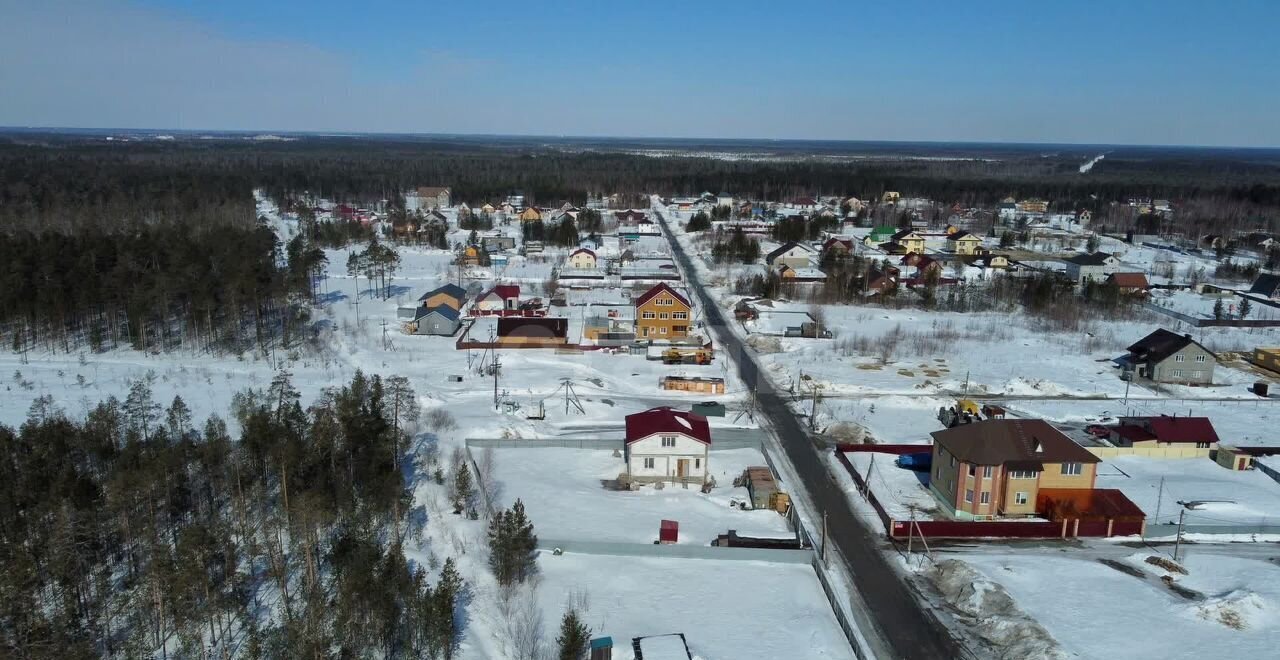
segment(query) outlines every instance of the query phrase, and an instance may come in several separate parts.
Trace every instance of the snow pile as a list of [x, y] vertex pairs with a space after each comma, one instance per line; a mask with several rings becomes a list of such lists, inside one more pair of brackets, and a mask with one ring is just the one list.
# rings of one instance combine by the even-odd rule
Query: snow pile
[[1268, 609], [1268, 602], [1256, 593], [1246, 590], [1235, 590], [1218, 597], [1211, 598], [1195, 606], [1195, 612], [1201, 619], [1218, 622], [1224, 626], [1237, 630], [1244, 630], [1259, 627]]
[[991, 646], [999, 659], [1027, 658], [1065, 659], [1069, 656], [1043, 627], [1022, 612], [1002, 586], [985, 578], [976, 570], [960, 560], [942, 560], [927, 575], [950, 606], [963, 618], [972, 622], [971, 630]]
[[782, 349], [780, 340], [776, 337], [757, 334], [753, 334], [746, 339], [746, 343], [758, 353], [765, 354], [779, 353]]

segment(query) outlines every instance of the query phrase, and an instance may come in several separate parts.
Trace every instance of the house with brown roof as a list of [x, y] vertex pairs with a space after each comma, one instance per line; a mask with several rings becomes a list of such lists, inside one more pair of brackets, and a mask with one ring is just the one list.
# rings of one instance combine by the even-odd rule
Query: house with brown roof
[[705, 417], [663, 406], [626, 416], [624, 454], [628, 476], [632, 482], [641, 483], [669, 482], [703, 484], [708, 473], [708, 463], [711, 434], [709, 425]]
[[533, 206], [529, 206], [522, 211], [519, 216], [519, 220], [523, 223], [536, 222], [541, 222], [543, 218], [541, 211], [537, 208]]
[[416, 206], [413, 207], [414, 202], [406, 199], [406, 206], [413, 206], [412, 210], [419, 208], [423, 209], [442, 208], [450, 207], [451, 197], [451, 187], [438, 187], [420, 186], [414, 192], [414, 197], [416, 197]]
[[691, 320], [691, 304], [689, 299], [665, 283], [659, 283], [635, 299], [636, 337], [640, 339], [680, 339], [687, 336]]
[[946, 239], [956, 254], [961, 255], [975, 255], [983, 243], [983, 238], [963, 230], [956, 231], [948, 231]]
[[1210, 420], [1205, 417], [1184, 417], [1160, 415], [1141, 417], [1120, 417], [1118, 425], [1110, 428], [1110, 439], [1113, 445], [1124, 447], [1194, 447], [1200, 449], [1216, 449], [1219, 444], [1219, 437]]
[[905, 249], [905, 253], [923, 253], [925, 249], [925, 238], [912, 229], [903, 229], [892, 235], [889, 242], [899, 244]]
[[1138, 272], [1117, 272], [1109, 275], [1105, 281], [1105, 284], [1116, 286], [1121, 293], [1128, 294], [1143, 294], [1151, 287], [1144, 273]]
[[1100, 459], [1043, 420], [1009, 419], [994, 419], [965, 424], [930, 434], [934, 440], [929, 489], [948, 514], [957, 519], [983, 519], [1036, 516], [1040, 491], [1053, 489], [1092, 490], [1095, 484], [1096, 466]]

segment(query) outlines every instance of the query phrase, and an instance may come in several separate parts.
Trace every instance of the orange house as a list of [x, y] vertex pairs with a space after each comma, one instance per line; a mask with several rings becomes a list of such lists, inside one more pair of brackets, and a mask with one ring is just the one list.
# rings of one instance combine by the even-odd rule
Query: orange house
[[635, 302], [636, 336], [640, 339], [678, 339], [687, 337], [691, 316], [691, 305], [689, 300], [665, 283], [660, 283], [642, 294]]

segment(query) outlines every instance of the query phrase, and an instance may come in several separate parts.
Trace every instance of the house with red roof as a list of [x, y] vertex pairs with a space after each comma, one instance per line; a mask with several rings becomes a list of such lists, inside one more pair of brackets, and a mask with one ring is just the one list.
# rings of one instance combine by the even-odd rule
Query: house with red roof
[[626, 416], [624, 456], [628, 475], [632, 482], [642, 483], [668, 482], [703, 485], [708, 474], [708, 463], [711, 435], [707, 419], [703, 416], [663, 406]]
[[659, 283], [648, 290], [635, 300], [636, 338], [641, 339], [676, 339], [688, 337], [691, 318], [691, 304], [689, 299], [665, 283]]
[[520, 289], [518, 285], [498, 285], [480, 294], [473, 304], [471, 310], [473, 315], [499, 315], [519, 309]]
[[1121, 417], [1117, 426], [1111, 428], [1110, 438], [1113, 444], [1122, 447], [1192, 447], [1200, 449], [1216, 449], [1219, 444], [1219, 437], [1210, 420], [1205, 417], [1184, 417], [1161, 415], [1145, 417]]

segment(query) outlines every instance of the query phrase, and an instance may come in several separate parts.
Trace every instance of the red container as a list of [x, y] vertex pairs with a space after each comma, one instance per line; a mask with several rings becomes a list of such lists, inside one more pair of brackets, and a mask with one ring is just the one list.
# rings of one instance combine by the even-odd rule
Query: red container
[[660, 543], [669, 544], [677, 543], [678, 537], [678, 522], [670, 520], [662, 520], [660, 524], [660, 530], [659, 539]]

